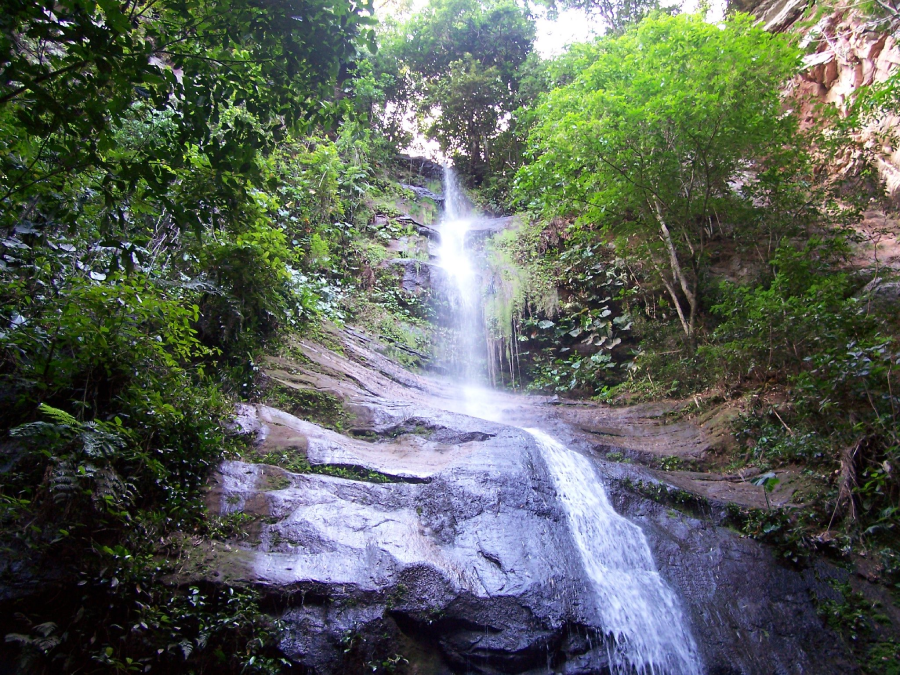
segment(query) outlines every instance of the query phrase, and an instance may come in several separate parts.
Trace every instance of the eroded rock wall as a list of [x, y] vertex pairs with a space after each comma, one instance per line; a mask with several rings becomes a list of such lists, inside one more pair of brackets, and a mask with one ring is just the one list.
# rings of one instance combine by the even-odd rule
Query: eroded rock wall
[[[803, 0], [763, 0], [763, 2], [732, 2], [732, 8], [755, 15], [767, 30], [778, 32], [788, 31], [800, 35], [801, 45], [810, 52], [804, 59], [804, 69], [792, 84], [793, 93], [800, 105], [803, 124], [808, 127], [823, 123], [813, 103], [823, 103], [835, 105], [842, 115], [846, 115], [861, 88], [884, 82], [900, 70], [900, 48], [897, 37], [897, 23], [865, 16], [857, 6], [842, 1], [826, 11], [817, 22], [812, 22], [818, 8]], [[900, 125], [900, 116], [885, 114], [867, 122], [857, 137], [873, 155], [875, 164], [892, 199], [900, 200], [900, 146], [895, 135]], [[851, 170], [857, 158], [846, 156], [846, 166], [832, 167], [837, 172]]]
[[[884, 31], [852, 10], [839, 9], [825, 16], [805, 33], [804, 43], [816, 49], [804, 59], [805, 69], [796, 83], [796, 91], [801, 97], [835, 105], [842, 114], [847, 114], [861, 88], [884, 82], [900, 69], [900, 46], [895, 35]], [[896, 136], [900, 123], [900, 115], [883, 114], [866, 122], [858, 138], [873, 155], [876, 167], [884, 181], [887, 192], [895, 201], [900, 197], [900, 150]], [[806, 105], [803, 123], [810, 125], [817, 123], [814, 108]]]

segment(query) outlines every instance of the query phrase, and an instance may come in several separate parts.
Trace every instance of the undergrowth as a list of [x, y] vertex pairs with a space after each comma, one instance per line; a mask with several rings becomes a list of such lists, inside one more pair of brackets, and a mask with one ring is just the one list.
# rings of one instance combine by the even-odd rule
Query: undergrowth
[[890, 618], [884, 613], [882, 603], [871, 600], [859, 592], [854, 590], [850, 582], [831, 581], [832, 585], [837, 594], [837, 599], [818, 598], [817, 603], [818, 613], [832, 630], [843, 638], [849, 649], [855, 656], [862, 672], [866, 675], [895, 675], [900, 672], [900, 645], [895, 638], [890, 637], [888, 629], [891, 624]]
[[289, 413], [295, 416], [312, 421], [324, 427], [339, 431], [343, 429], [349, 419], [349, 415], [344, 408], [342, 402], [334, 395], [328, 392], [314, 389], [301, 389], [276, 384], [266, 387], [262, 396], [263, 402], [271, 406]]

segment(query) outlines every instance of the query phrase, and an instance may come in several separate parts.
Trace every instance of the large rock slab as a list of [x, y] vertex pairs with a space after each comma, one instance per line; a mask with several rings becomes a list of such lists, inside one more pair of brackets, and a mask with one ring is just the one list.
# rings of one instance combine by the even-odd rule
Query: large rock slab
[[[596, 597], [588, 580], [561, 502], [538, 445], [520, 426], [539, 427], [592, 459], [597, 469], [598, 489], [607, 489], [618, 511], [642, 528], [661, 574], [677, 593], [702, 657], [701, 673], [754, 675], [853, 672], [840, 638], [822, 625], [813, 597], [839, 599], [829, 582], [847, 575], [823, 564], [800, 571], [783, 565], [769, 548], [716, 525], [716, 517], [699, 518], [661, 506], [628, 487], [635, 481], [665, 481], [665, 476], [634, 465], [609, 463], [597, 451], [599, 430], [609, 439], [637, 437], [644, 449], [664, 445], [665, 410], [635, 409], [627, 415], [599, 406], [568, 407], [553, 399], [486, 392], [461, 400], [449, 385], [399, 369], [363, 332], [343, 333], [340, 351], [302, 343], [303, 360], [272, 359], [269, 375], [287, 386], [316, 386], [337, 393], [355, 418], [340, 434], [266, 406], [243, 406], [239, 425], [254, 436], [260, 461], [269, 453], [297, 453], [319, 473], [296, 474], [264, 463], [232, 461], [223, 464], [208, 495], [211, 508], [224, 515], [241, 513], [252, 520], [247, 535], [225, 544], [210, 542], [196, 549], [198, 564], [185, 573], [210, 581], [253, 584], [263, 591], [269, 611], [283, 622], [282, 649], [293, 661], [311, 673], [352, 673], [390, 667], [398, 672], [549, 673], [608, 673], [609, 665]], [[673, 443], [693, 444], [703, 437], [677, 425]], [[349, 468], [357, 478], [374, 471], [369, 480], [352, 479], [341, 472]]]
[[611, 496], [618, 511], [642, 527], [653, 551], [661, 574], [680, 595], [686, 607], [704, 656], [707, 672], [719, 675], [759, 674], [798, 675], [810, 673], [850, 673], [855, 671], [853, 663], [839, 637], [825, 627], [817, 615], [813, 598], [841, 600], [829, 581], [846, 579], [846, 573], [824, 564], [800, 570], [784, 565], [769, 548], [708, 521], [690, 517], [639, 496], [617, 483], [611, 483]]
[[[347, 438], [263, 407], [243, 416], [258, 420], [262, 450], [293, 441], [306, 448], [310, 461], [364, 466], [391, 476], [396, 482], [378, 484], [323, 475], [299, 475], [251, 463], [232, 461], [222, 464], [210, 494], [210, 505], [224, 515], [240, 511], [262, 519], [253, 541], [238, 543], [229, 551], [220, 548], [207, 563], [228, 573], [230, 580], [257, 584], [274, 596], [286, 596], [284, 650], [299, 663], [320, 673], [343, 672], [347, 636], [365, 636], [372, 659], [396, 650], [397, 631], [437, 659], [446, 672], [462, 668], [485, 672], [522, 672], [553, 663], [567, 666], [567, 672], [600, 672], [606, 660], [596, 609], [561, 508], [533, 439], [520, 429], [445, 413], [427, 419], [432, 429], [413, 443], [402, 435], [370, 443]], [[417, 448], [422, 457], [408, 462], [409, 448]]]

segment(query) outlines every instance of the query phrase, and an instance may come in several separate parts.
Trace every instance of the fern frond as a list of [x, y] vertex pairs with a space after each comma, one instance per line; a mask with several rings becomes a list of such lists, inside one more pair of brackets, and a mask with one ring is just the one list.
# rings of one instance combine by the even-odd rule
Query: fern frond
[[56, 631], [58, 627], [56, 623], [51, 621], [35, 625], [33, 628], [34, 631], [44, 637], [48, 637], [49, 636]]
[[39, 421], [19, 426], [14, 428], [9, 431], [10, 436], [24, 438], [28, 438], [43, 437], [48, 435], [59, 436], [63, 436], [72, 432], [71, 427], [54, 424], [47, 422]]
[[80, 490], [80, 480], [93, 477], [96, 468], [90, 464], [78, 466], [69, 458], [59, 461], [53, 469], [50, 479], [50, 491], [53, 496], [54, 502], [61, 504], [71, 500]]
[[94, 422], [89, 422], [83, 425], [83, 430], [79, 437], [82, 443], [84, 453], [89, 456], [94, 457], [109, 457], [126, 447], [126, 441], [120, 436], [104, 429]]
[[43, 414], [56, 424], [63, 426], [67, 426], [76, 428], [80, 427], [80, 424], [76, 418], [64, 411], [54, 407], [50, 406], [45, 403], [41, 403], [39, 407], [40, 412]]
[[130, 505], [133, 501], [134, 497], [133, 485], [124, 481], [120, 475], [111, 468], [107, 467], [97, 471], [94, 477], [94, 488], [92, 492], [92, 498], [97, 508], [110, 504], [120, 508]]

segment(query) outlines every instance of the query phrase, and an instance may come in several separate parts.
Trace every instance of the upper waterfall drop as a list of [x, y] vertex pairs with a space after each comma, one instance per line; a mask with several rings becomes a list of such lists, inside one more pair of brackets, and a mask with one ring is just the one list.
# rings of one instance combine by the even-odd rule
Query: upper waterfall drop
[[444, 212], [439, 224], [441, 242], [438, 251], [438, 262], [449, 283], [448, 295], [450, 330], [456, 334], [445, 356], [451, 376], [460, 384], [471, 387], [485, 386], [486, 382], [484, 370], [485, 354], [480, 278], [466, 244], [467, 234], [479, 218], [460, 187], [453, 169], [444, 167]]

